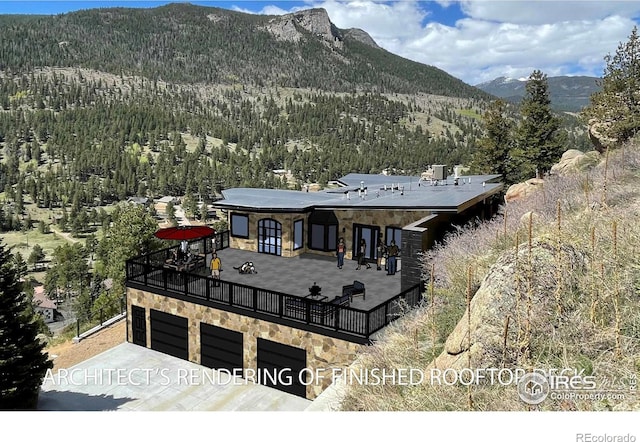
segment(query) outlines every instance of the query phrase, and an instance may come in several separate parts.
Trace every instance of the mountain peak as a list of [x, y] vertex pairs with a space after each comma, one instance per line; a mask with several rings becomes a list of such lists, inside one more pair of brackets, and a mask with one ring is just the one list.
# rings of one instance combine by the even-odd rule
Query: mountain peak
[[355, 28], [351, 28], [344, 31], [345, 37], [351, 38], [362, 43], [375, 48], [380, 48], [372, 37], [365, 31], [361, 29]]
[[297, 42], [303, 37], [300, 28], [305, 30], [322, 40], [335, 44], [341, 43], [341, 39], [335, 27], [330, 20], [327, 11], [322, 8], [315, 8], [304, 10], [275, 17], [269, 20], [265, 28], [269, 32], [275, 36], [278, 40]]
[[301, 29], [305, 30], [321, 40], [335, 46], [342, 47], [343, 36], [375, 48], [380, 48], [369, 34], [361, 29], [353, 28], [345, 30], [340, 30], [332, 23], [326, 10], [322, 8], [313, 8], [283, 15], [272, 18], [264, 28], [278, 39], [284, 41], [299, 42], [303, 35]]

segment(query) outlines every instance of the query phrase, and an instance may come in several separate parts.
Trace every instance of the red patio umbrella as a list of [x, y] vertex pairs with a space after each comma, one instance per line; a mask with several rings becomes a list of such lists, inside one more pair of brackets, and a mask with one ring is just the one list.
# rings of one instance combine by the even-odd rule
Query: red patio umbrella
[[214, 234], [215, 230], [207, 226], [176, 226], [158, 230], [153, 235], [160, 239], [171, 240], [190, 240], [210, 236]]

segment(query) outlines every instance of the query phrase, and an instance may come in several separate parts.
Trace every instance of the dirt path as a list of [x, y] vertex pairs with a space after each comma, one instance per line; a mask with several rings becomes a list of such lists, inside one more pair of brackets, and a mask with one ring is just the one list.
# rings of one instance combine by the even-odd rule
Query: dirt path
[[124, 319], [75, 344], [71, 340], [46, 349], [54, 363], [53, 372], [57, 372], [61, 368], [69, 368], [106, 350], [125, 342], [125, 326], [126, 322]]
[[72, 236], [71, 233], [67, 232], [63, 232], [60, 230], [50, 225], [50, 229], [53, 234], [64, 239], [73, 244], [74, 243], [79, 243], [81, 240]]

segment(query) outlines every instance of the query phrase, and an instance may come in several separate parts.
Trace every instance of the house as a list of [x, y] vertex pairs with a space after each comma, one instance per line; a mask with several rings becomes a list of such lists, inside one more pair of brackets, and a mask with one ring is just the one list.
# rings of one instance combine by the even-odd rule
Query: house
[[393, 241], [400, 247], [402, 267], [403, 287], [407, 288], [420, 281], [420, 272], [415, 259], [417, 253], [429, 249], [452, 224], [463, 224], [474, 218], [488, 219], [494, 214], [500, 201], [499, 195], [503, 187], [497, 175], [454, 177], [426, 180], [419, 177], [351, 173], [339, 180], [340, 187], [318, 192], [268, 189], [236, 188], [223, 190], [223, 199], [215, 202], [213, 206], [227, 212], [230, 229], [230, 247], [292, 258], [306, 253], [333, 256], [340, 237], [347, 245], [346, 259], [356, 259], [355, 252], [363, 239], [366, 244], [366, 260], [375, 261], [380, 237], [387, 246]]
[[168, 215], [167, 210], [169, 203], [175, 205], [178, 203], [178, 199], [176, 197], [170, 196], [164, 196], [156, 201], [155, 206], [156, 212], [160, 215], [164, 215], [164, 216]]
[[146, 206], [148, 203], [149, 199], [146, 197], [129, 197], [126, 202], [136, 205]]
[[[165, 264], [171, 251], [163, 250], [127, 260], [127, 340], [166, 353], [215, 369], [238, 370], [245, 378], [264, 373], [258, 382], [313, 400], [332, 382], [330, 373], [333, 368], [350, 366], [361, 346], [370, 344], [387, 325], [401, 315], [402, 309], [420, 304], [423, 292], [419, 253], [431, 247], [452, 224], [462, 224], [476, 218], [488, 218], [497, 211], [502, 186], [497, 175], [446, 177], [444, 165], [427, 178], [392, 175], [350, 174], [340, 179], [337, 187], [318, 192], [246, 188], [224, 189], [223, 198], [212, 205], [227, 216], [230, 230], [216, 233], [217, 254], [230, 253], [222, 261], [229, 262], [232, 253], [249, 255], [260, 262], [258, 275], [238, 275], [229, 264], [219, 280], [213, 280], [206, 269], [186, 272]], [[353, 252], [364, 239], [366, 260], [376, 260], [378, 240], [388, 244], [393, 241], [400, 246], [400, 274], [390, 277], [374, 270], [357, 271], [354, 265], [338, 270], [335, 263], [335, 250], [339, 237], [348, 245], [345, 259], [356, 259]], [[207, 238], [191, 243], [202, 254], [211, 253], [211, 241]], [[362, 296], [349, 296], [349, 287], [361, 287]], [[316, 281], [323, 287], [319, 297]], [[260, 271], [271, 264], [269, 271]]]
[[55, 321], [56, 311], [57, 313], [57, 307], [54, 301], [50, 300], [45, 293], [44, 286], [39, 285], [34, 287], [33, 303], [36, 311], [42, 314], [44, 319], [45, 323], [50, 323]]

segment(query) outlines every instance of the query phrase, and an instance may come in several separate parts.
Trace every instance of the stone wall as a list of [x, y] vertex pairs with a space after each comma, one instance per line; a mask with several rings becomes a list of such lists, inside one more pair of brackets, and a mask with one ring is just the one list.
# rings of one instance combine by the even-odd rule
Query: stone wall
[[[230, 236], [230, 248], [258, 252], [257, 228], [259, 219], [274, 219], [282, 224], [282, 257], [293, 257], [305, 253], [311, 253], [328, 256], [335, 256], [335, 251], [324, 252], [307, 248], [309, 231], [308, 214], [304, 213], [263, 213], [237, 212], [249, 215], [249, 239]], [[352, 259], [353, 224], [358, 224], [375, 226], [379, 227], [384, 236], [386, 227], [401, 228], [431, 214], [428, 210], [396, 210], [382, 209], [350, 210], [333, 210], [338, 220], [338, 238], [343, 237], [347, 246], [346, 259]], [[293, 225], [295, 220], [303, 219], [303, 247], [297, 250], [293, 250]]]
[[[294, 257], [300, 255], [306, 251], [306, 247], [307, 233], [306, 231], [308, 214], [300, 213], [263, 213], [241, 212], [234, 212], [248, 216], [249, 238], [243, 238], [235, 237], [230, 235], [230, 247], [236, 249], [258, 252], [258, 222], [262, 219], [272, 219], [282, 224], [282, 241], [281, 245], [283, 257]], [[296, 220], [303, 220], [303, 247], [294, 251], [293, 225]], [[228, 218], [231, 219], [231, 211]]]
[[349, 210], [335, 211], [339, 224], [339, 232], [338, 237], [343, 237], [347, 246], [347, 250], [346, 259], [353, 259], [353, 245], [353, 225], [356, 224], [376, 226], [380, 228], [380, 231], [384, 236], [386, 227], [401, 228], [432, 213], [425, 210], [397, 210], [380, 209], [376, 210]]
[[[187, 318], [189, 330], [189, 361], [200, 364], [200, 322], [243, 333], [244, 350], [243, 348], [244, 369], [257, 369], [257, 339], [262, 338], [305, 350], [307, 358], [307, 368], [314, 372], [318, 371], [325, 374], [325, 379], [313, 378], [313, 383], [306, 386], [306, 398], [314, 399], [331, 384], [331, 368], [347, 368], [355, 358], [362, 345], [282, 325], [168, 297], [140, 290], [127, 288], [127, 311], [130, 312], [133, 305], [145, 308], [147, 331], [147, 347], [150, 347], [150, 308]], [[131, 319], [132, 315], [127, 314], [128, 337], [131, 343], [133, 335]]]

